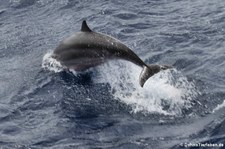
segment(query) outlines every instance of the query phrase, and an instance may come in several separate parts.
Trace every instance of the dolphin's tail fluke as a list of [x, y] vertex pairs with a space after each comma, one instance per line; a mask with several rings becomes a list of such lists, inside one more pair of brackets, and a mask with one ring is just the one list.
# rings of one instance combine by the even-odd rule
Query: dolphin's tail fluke
[[148, 66], [144, 66], [142, 71], [139, 77], [139, 83], [141, 87], [143, 87], [146, 81], [152, 76], [162, 70], [171, 69], [172, 67], [173, 66], [161, 65], [146, 65]]

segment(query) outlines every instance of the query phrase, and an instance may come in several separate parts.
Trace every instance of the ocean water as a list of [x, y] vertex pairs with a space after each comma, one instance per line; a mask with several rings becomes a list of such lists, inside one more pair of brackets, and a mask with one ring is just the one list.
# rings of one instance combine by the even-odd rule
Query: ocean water
[[[98, 0], [94, 1], [80, 0], [0, 0], [0, 133], [0, 149], [40, 149], [44, 148], [57, 149], [86, 149], [99, 148], [134, 149], [201, 148], [205, 145], [221, 145], [216, 148], [225, 148], [225, 40], [225, 0], [178, 0], [108, 1]], [[158, 73], [149, 79], [143, 88], [139, 87], [138, 79], [141, 69], [130, 62], [119, 60], [111, 61], [81, 73], [73, 71], [64, 71], [59, 62], [51, 58], [51, 54], [61, 40], [79, 31], [83, 20], [87, 20], [88, 25], [94, 30], [114, 37], [120, 40], [132, 49], [146, 63], [173, 65], [174, 69]]]

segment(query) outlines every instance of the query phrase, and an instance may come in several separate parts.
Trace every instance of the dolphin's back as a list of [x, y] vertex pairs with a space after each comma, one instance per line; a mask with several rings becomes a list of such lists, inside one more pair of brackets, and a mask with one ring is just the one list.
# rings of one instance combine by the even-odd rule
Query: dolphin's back
[[[69, 57], [73, 58], [82, 54], [83, 52], [87, 56], [104, 59], [124, 59], [132, 62], [140, 66], [141, 66], [145, 65], [143, 61], [128, 47], [118, 40], [114, 38], [107, 35], [102, 34], [94, 32], [79, 32], [62, 41], [59, 46], [55, 49], [54, 54], [57, 55], [61, 55], [57, 58], [62, 61], [63, 60], [69, 59]], [[69, 56], [62, 53], [68, 53], [69, 50], [70, 52]]]

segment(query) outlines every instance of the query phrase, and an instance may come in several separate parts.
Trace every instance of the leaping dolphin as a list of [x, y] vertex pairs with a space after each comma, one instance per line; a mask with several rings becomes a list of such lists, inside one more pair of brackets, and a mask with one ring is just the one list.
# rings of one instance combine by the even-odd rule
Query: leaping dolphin
[[159, 72], [161, 70], [165, 70], [171, 68], [171, 66], [161, 65], [157, 65], [153, 64], [149, 65], [145, 64], [132, 50], [118, 40], [114, 38], [107, 35], [95, 32], [90, 29], [85, 21], [82, 21], [81, 31], [76, 33], [62, 41], [59, 45], [54, 51], [52, 57], [59, 61], [61, 65], [65, 66], [70, 69], [73, 69], [77, 71], [82, 71], [95, 66], [103, 63], [108, 60], [117, 59], [121, 59], [129, 61], [143, 68], [143, 69], [139, 77], [139, 83], [142, 88], [148, 79], [148, 78]]

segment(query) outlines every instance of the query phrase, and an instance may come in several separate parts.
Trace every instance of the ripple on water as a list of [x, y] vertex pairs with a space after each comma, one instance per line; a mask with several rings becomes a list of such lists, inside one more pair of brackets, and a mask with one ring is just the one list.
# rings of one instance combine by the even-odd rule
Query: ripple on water
[[134, 13], [128, 12], [122, 12], [112, 15], [116, 18], [124, 20], [133, 20], [138, 18], [138, 15]]

